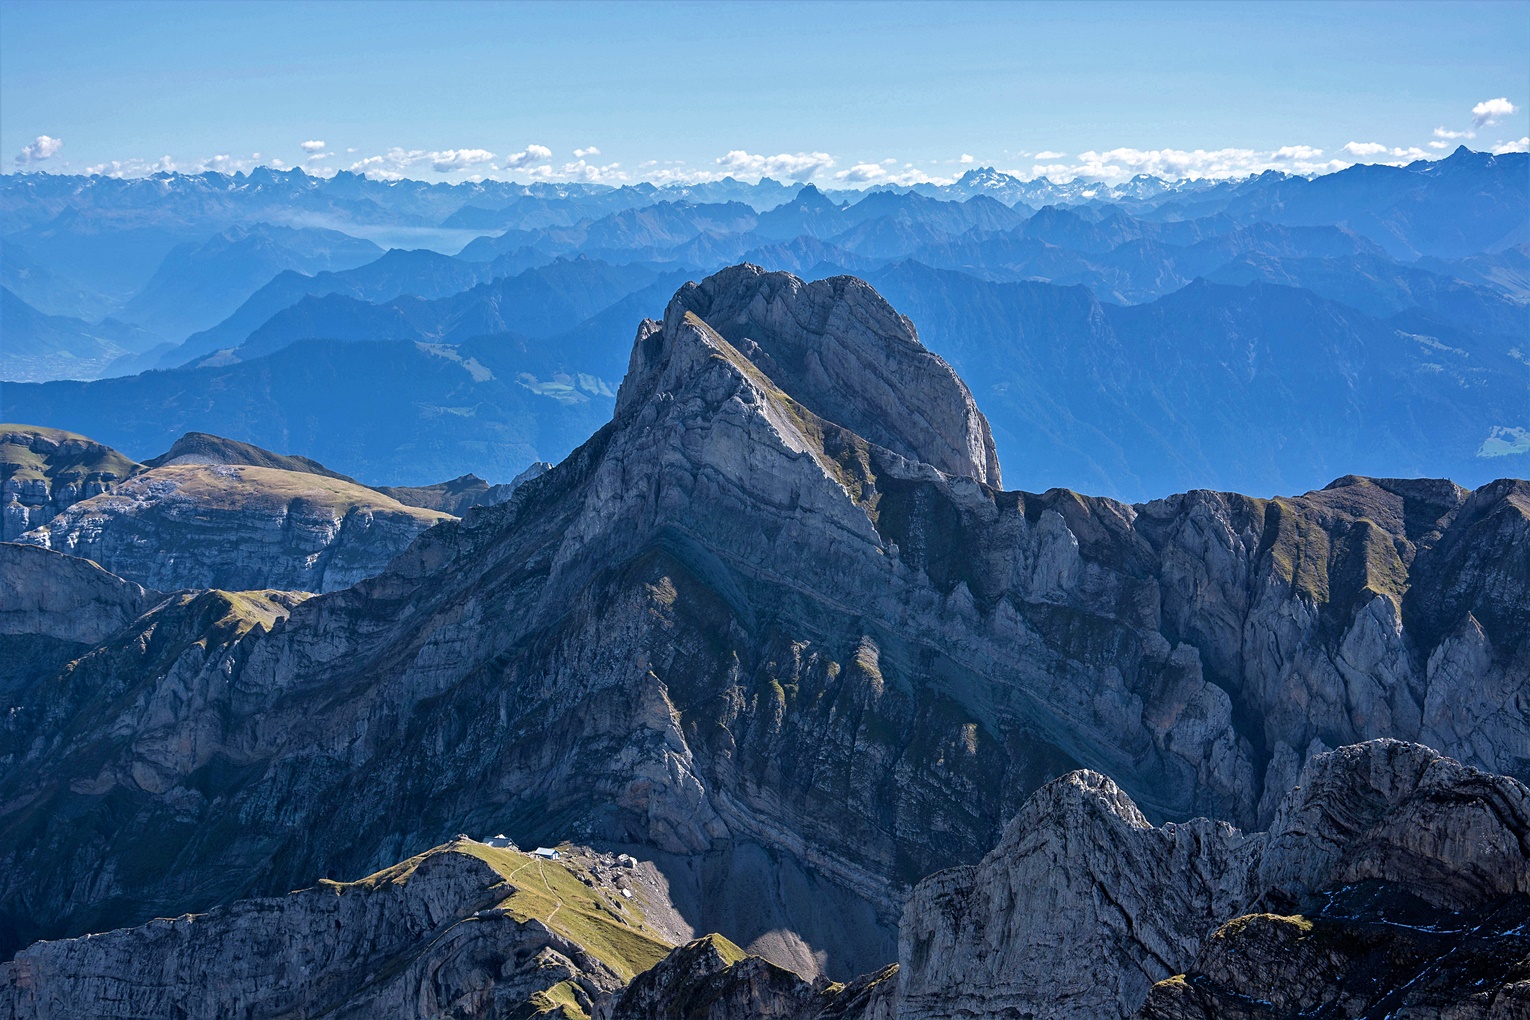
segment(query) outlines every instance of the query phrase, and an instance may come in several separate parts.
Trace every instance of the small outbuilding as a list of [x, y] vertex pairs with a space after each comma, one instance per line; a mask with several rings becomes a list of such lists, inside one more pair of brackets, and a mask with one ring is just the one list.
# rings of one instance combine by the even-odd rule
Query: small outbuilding
[[562, 856], [560, 851], [554, 848], [542, 847], [538, 847], [531, 852], [533, 856], [546, 860], [559, 860]]

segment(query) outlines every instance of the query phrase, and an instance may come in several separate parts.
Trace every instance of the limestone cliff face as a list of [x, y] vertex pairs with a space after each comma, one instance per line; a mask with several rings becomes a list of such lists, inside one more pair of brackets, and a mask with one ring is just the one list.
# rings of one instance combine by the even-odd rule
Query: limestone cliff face
[[179, 462], [149, 469], [97, 496], [74, 504], [46, 523], [19, 536], [17, 541], [92, 559], [118, 575], [163, 590], [210, 588], [233, 590], [277, 588], [320, 592], [340, 589], [379, 572], [421, 532], [449, 516], [410, 506], [351, 482], [310, 472], [253, 466]]
[[[6, 921], [8, 946], [289, 889], [320, 873], [364, 873], [470, 827], [543, 840], [570, 837], [641, 843], [684, 861], [724, 858], [748, 846], [790, 863], [802, 882], [770, 888], [772, 928], [796, 931], [830, 977], [844, 978], [885, 964], [908, 885], [943, 867], [979, 862], [1032, 791], [1082, 765], [1110, 777], [1152, 822], [1204, 815], [1248, 828], [1266, 823], [1313, 753], [1376, 736], [1431, 741], [1469, 765], [1523, 775], [1529, 755], [1530, 499], [1524, 482], [1501, 482], [1470, 494], [1443, 482], [1346, 479], [1324, 491], [1276, 501], [1200, 491], [1137, 507], [1061, 492], [998, 491], [968, 440], [981, 433], [943, 362], [922, 355], [905, 332], [870, 333], [872, 297], [842, 281], [823, 291], [743, 270], [683, 293], [664, 320], [640, 329], [614, 420], [559, 466], [522, 486], [509, 501], [428, 530], [383, 574], [205, 642], [211, 605], [188, 598], [161, 607], [62, 671], [22, 677], [13, 718], [0, 774], [0, 902], [21, 905]], [[758, 301], [783, 323], [820, 300], [861, 339], [831, 360], [862, 358], [900, 400], [792, 359], [831, 342], [809, 328], [795, 335]], [[1225, 830], [1199, 821], [1175, 836], [1142, 836], [1146, 859], [1177, 859]], [[1184, 895], [1216, 923], [1225, 874]], [[844, 424], [875, 412], [888, 449]], [[98, 810], [107, 821], [84, 837], [69, 820]], [[1099, 832], [1137, 833], [1138, 825], [1099, 816]], [[1185, 943], [1168, 930], [1149, 943], [1163, 953]]]
[[[1113, 782], [1089, 771], [1070, 774], [1039, 790], [1010, 825], [1002, 842], [977, 865], [945, 872], [919, 883], [905, 908], [900, 943], [900, 1017], [915, 1019], [1015, 1014], [1057, 1018], [1127, 1016], [1139, 1007], [1155, 982], [1168, 981], [1149, 1001], [1148, 1016], [1197, 1015], [1189, 1003], [1205, 999], [1167, 980], [1199, 963], [1204, 977], [1191, 985], [1249, 994], [1293, 977], [1287, 991], [1300, 995], [1305, 957], [1282, 955], [1291, 926], [1256, 920], [1247, 932], [1234, 923], [1207, 941], [1223, 922], [1253, 910], [1324, 913], [1323, 938], [1342, 939], [1343, 925], [1382, 925], [1387, 906], [1356, 890], [1383, 890], [1391, 903], [1415, 903], [1442, 922], [1438, 930], [1465, 931], [1465, 919], [1446, 912], [1487, 910], [1500, 932], [1508, 932], [1530, 903], [1530, 790], [1512, 778], [1479, 772], [1413, 743], [1374, 741], [1314, 757], [1278, 809], [1270, 832], [1247, 834], [1205, 819], [1153, 828]], [[1377, 950], [1352, 944], [1312, 972], [1313, 986], [1344, 983], [1354, 961], [1344, 956]], [[1488, 949], [1499, 985], [1513, 974], [1513, 943], [1500, 940]], [[1416, 977], [1428, 960], [1412, 960], [1395, 970]], [[1318, 944], [1295, 939], [1304, 954]]]
[[[49, 675], [126, 628], [166, 596], [113, 575], [89, 561], [60, 556], [29, 546], [0, 542], [0, 662], [0, 694], [26, 689], [28, 677]], [[48, 707], [35, 697], [27, 704], [11, 706], [10, 729], [17, 726], [17, 716], [42, 712]], [[15, 760], [0, 759], [0, 768]]]
[[1042, 788], [1026, 805], [999, 846], [978, 865], [941, 873], [919, 884], [905, 909], [899, 944], [904, 1016], [941, 1017], [1038, 1013], [1061, 1017], [1109, 1015], [1115, 1003], [1137, 1001], [1171, 961], [1192, 956], [1206, 930], [1234, 912], [1247, 893], [1250, 841], [1228, 824], [1201, 820], [1154, 829], [1113, 782], [1094, 772], [1075, 772]]
[[165, 596], [123, 579], [86, 560], [54, 556], [33, 546], [0, 542], [0, 636], [66, 641], [88, 650], [133, 622]]
[[140, 465], [105, 445], [63, 430], [8, 424], [0, 425], [0, 540], [9, 541], [42, 524], [76, 502], [98, 495], [142, 469]]

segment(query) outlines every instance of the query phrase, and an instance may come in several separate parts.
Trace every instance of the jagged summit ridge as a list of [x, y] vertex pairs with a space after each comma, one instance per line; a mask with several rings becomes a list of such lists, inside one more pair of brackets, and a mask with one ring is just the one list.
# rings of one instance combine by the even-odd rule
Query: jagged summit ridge
[[893, 309], [868, 283], [853, 277], [839, 277], [808, 283], [788, 273], [771, 273], [744, 263], [682, 287], [668, 305], [662, 326], [666, 345], [673, 345], [687, 313], [694, 314], [751, 360], [764, 374], [812, 412], [902, 456], [934, 466], [947, 474], [975, 478], [997, 488], [1001, 486], [999, 463], [988, 423], [965, 385], [948, 363], [922, 346], [912, 323]]

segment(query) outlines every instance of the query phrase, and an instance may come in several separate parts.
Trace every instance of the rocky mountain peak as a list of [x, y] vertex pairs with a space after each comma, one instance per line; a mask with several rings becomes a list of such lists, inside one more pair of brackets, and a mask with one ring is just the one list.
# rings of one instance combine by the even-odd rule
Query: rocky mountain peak
[[193, 431], [183, 435], [163, 454], [147, 462], [147, 467], [156, 468], [168, 465], [194, 464], [209, 465], [240, 465], [271, 468], [312, 474], [349, 481], [355, 480], [329, 469], [311, 458], [277, 454], [254, 445], [207, 433]]
[[1515, 779], [1470, 768], [1421, 745], [1382, 738], [1315, 755], [1280, 805], [1270, 831], [1246, 833], [1205, 818], [1153, 827], [1114, 782], [1094, 771], [1074, 771], [1036, 790], [1006, 830], [1003, 840], [979, 864], [938, 873], [920, 883], [905, 907], [900, 946], [901, 1017], [926, 1019], [981, 1015], [1042, 1015], [1064, 1018], [1131, 1015], [1153, 984], [1186, 972], [1219, 920], [1267, 908], [1294, 914], [1284, 921], [1310, 931], [1312, 923], [1296, 913], [1328, 916], [1353, 910], [1358, 899], [1420, 902], [1437, 910], [1475, 910], [1525, 893], [1530, 882], [1530, 790]]
[[987, 421], [953, 368], [922, 345], [910, 320], [896, 312], [868, 283], [848, 276], [808, 283], [788, 273], [770, 273], [746, 263], [726, 269], [697, 284], [685, 284], [670, 302], [662, 326], [664, 346], [671, 347], [691, 313], [731, 344], [786, 393], [816, 415], [907, 458], [929, 464], [949, 475], [971, 477], [997, 487], [1001, 484], [999, 464]]

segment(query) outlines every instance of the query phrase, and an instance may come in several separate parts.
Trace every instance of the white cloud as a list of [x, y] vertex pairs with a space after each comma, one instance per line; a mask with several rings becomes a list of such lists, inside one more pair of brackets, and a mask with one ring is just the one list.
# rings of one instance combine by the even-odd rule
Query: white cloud
[[1439, 150], [1443, 150], [1449, 147], [1448, 143], [1443, 141], [1434, 140], [1427, 143], [1431, 149]]
[[[187, 169], [189, 173], [201, 173], [210, 171], [218, 173], [230, 174], [247, 169], [252, 165], [250, 161], [232, 157], [227, 154], [218, 154], [202, 159]], [[258, 154], [255, 154], [254, 159], [259, 159]]]
[[15, 158], [15, 163], [20, 166], [27, 166], [46, 161], [58, 153], [63, 144], [62, 139], [43, 134], [36, 137], [33, 142], [23, 147]]
[[836, 172], [833, 176], [835, 180], [848, 185], [861, 184], [891, 184], [905, 187], [923, 183], [946, 185], [954, 183], [955, 177], [933, 177], [906, 163], [900, 171], [891, 172], [885, 167], [896, 160], [886, 160], [882, 164], [868, 163], [856, 164], [847, 169]]
[[591, 183], [619, 183], [629, 180], [628, 175], [620, 169], [620, 163], [614, 163], [603, 166], [592, 165], [581, 159], [576, 162], [566, 163], [560, 168], [562, 176], [569, 179], [580, 180]]
[[428, 158], [427, 153], [422, 150], [405, 150], [396, 146], [389, 149], [386, 154], [369, 156], [352, 163], [348, 169], [353, 172], [364, 173], [369, 177], [382, 180], [401, 180], [405, 175], [407, 170]]
[[[577, 148], [573, 151], [573, 155], [578, 159], [583, 159], [588, 156], [601, 155], [601, 150], [595, 146], [589, 146], [584, 148]], [[551, 155], [550, 150], [547, 155]]]
[[476, 165], [490, 162], [495, 158], [493, 153], [483, 149], [465, 148], [432, 152], [428, 155], [433, 169], [442, 173], [465, 170]]
[[902, 186], [909, 186], [924, 183], [944, 186], [955, 182], [956, 177], [941, 177], [928, 175], [909, 164], [905, 164], [903, 170], [886, 178], [888, 182]]
[[834, 175], [835, 179], [853, 183], [866, 183], [880, 180], [887, 177], [887, 172], [881, 165], [870, 163], [862, 163], [838, 172]]
[[552, 155], [552, 150], [545, 146], [537, 144], [529, 144], [524, 151], [513, 153], [506, 157], [505, 164], [507, 168], [522, 168], [536, 162], [550, 159]]
[[177, 165], [168, 154], [155, 161], [149, 161], [138, 158], [132, 158], [125, 160], [116, 160], [87, 167], [84, 172], [89, 175], [103, 174], [107, 176], [116, 178], [145, 175], [163, 172], [169, 173], [177, 171]]
[[322, 140], [308, 140], [300, 143], [300, 147], [307, 153], [312, 153], [319, 152], [325, 149], [326, 143]]
[[1442, 126], [1435, 128], [1433, 134], [1436, 138], [1443, 139], [1470, 139], [1475, 137], [1475, 132], [1470, 130], [1460, 131], [1449, 130]]
[[1389, 148], [1385, 145], [1373, 142], [1365, 143], [1352, 141], [1345, 144], [1344, 149], [1351, 157], [1360, 158], [1386, 153]]
[[1252, 167], [1261, 163], [1260, 154], [1248, 149], [1190, 150], [1146, 150], [1124, 147], [1100, 153], [1092, 151], [1081, 153], [1077, 157], [1089, 171], [1083, 175], [1107, 179], [1146, 173], [1172, 179], [1188, 177], [1225, 177], [1253, 171]]
[[784, 153], [771, 156], [752, 154], [744, 150], [733, 150], [716, 159], [715, 164], [727, 172], [737, 174], [781, 177], [798, 182], [806, 181], [835, 165], [833, 157], [823, 152], [799, 153], [792, 154]]
[[1068, 153], [1046, 150], [1035, 153], [1033, 158], [1040, 160], [1055, 160], [1067, 158]]
[[[1271, 169], [1303, 175], [1331, 172], [1349, 165], [1348, 161], [1323, 158], [1324, 150], [1310, 145], [1287, 145], [1272, 151], [1230, 148], [1211, 150], [1139, 149], [1127, 147], [1079, 153], [1074, 163], [1060, 162], [1062, 154], [1047, 151], [1036, 154], [1036, 159], [1052, 161], [1034, 163], [1028, 171], [1008, 171], [1022, 177], [1047, 177], [1060, 183], [1079, 179], [1121, 182], [1141, 173], [1170, 180], [1207, 178], [1220, 179], [1249, 176]], [[1377, 152], [1389, 151], [1378, 144]]]
[[960, 157], [959, 162], [963, 164], [969, 164], [974, 162], [974, 156], [964, 153]]
[[1477, 127], [1481, 127], [1495, 124], [1498, 118], [1514, 114], [1519, 109], [1505, 97], [1501, 97], [1477, 103], [1472, 109], [1474, 122]]
[[1530, 152], [1530, 135], [1514, 141], [1500, 143], [1492, 147], [1491, 152], [1496, 155], [1512, 153]]

